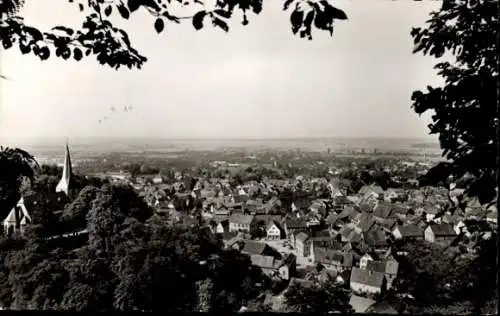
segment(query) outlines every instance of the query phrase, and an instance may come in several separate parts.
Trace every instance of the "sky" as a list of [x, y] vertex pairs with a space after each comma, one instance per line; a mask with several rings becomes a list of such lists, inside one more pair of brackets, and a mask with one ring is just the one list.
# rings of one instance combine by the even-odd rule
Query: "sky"
[[[350, 19], [337, 22], [333, 38], [325, 32], [315, 32], [313, 41], [301, 39], [291, 33], [288, 13], [282, 11], [282, 1], [265, 1], [262, 14], [249, 16], [250, 24], [243, 27], [239, 16], [234, 16], [229, 34], [208, 25], [202, 31], [195, 31], [190, 22], [179, 25], [167, 24], [165, 33], [158, 35], [153, 28], [154, 18], [144, 12], [136, 14], [127, 22], [116, 17], [116, 21], [129, 33], [133, 44], [149, 60], [141, 70], [121, 69], [117, 71], [100, 65], [91, 57], [78, 62], [52, 58], [44, 62], [32, 55], [22, 55], [16, 48], [1, 52], [0, 72], [12, 80], [0, 82], [0, 140], [91, 137], [220, 138], [362, 137], [427, 138], [430, 115], [419, 116], [412, 111], [410, 98], [412, 91], [441, 83], [432, 67], [437, 62], [432, 58], [412, 54], [411, 26], [424, 26], [429, 13], [439, 5], [438, 1], [338, 0], [334, 4], [345, 11]], [[26, 23], [46, 30], [58, 24], [78, 26], [83, 18], [76, 5], [64, 0], [28, 1], [23, 12]], [[123, 111], [123, 106], [133, 106], [130, 112]], [[104, 115], [110, 118], [99, 124]], [[110, 110], [112, 106], [118, 110], [114, 113]]]

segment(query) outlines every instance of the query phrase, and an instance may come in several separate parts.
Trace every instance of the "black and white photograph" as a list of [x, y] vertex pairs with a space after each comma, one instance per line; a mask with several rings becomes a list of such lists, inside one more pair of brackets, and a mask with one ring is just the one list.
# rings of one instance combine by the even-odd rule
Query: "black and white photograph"
[[499, 0], [0, 0], [0, 227], [0, 310], [89, 312], [252, 313], [498, 315], [498, 205], [499, 161]]

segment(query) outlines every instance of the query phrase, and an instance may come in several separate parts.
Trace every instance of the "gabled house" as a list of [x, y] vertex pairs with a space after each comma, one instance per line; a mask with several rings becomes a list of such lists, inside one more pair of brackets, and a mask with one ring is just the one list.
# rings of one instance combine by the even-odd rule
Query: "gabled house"
[[397, 276], [399, 269], [399, 262], [391, 258], [387, 260], [375, 261], [368, 261], [367, 263], [366, 270], [376, 271], [377, 272], [384, 273], [386, 280], [387, 289], [390, 289], [392, 287], [392, 283]]
[[296, 268], [296, 258], [293, 254], [289, 254], [285, 256], [281, 259], [277, 259], [273, 256], [269, 256], [256, 254], [252, 254], [250, 257], [252, 264], [253, 265], [261, 268], [264, 274], [270, 277], [285, 280], [290, 280], [291, 276], [295, 274]]
[[28, 212], [22, 197], [4, 220], [3, 223], [4, 231], [7, 235], [11, 235], [13, 233], [18, 232], [23, 234], [26, 226], [32, 222], [32, 220]]
[[408, 225], [396, 226], [392, 232], [393, 236], [397, 239], [407, 240], [414, 239], [423, 239], [424, 237], [424, 230], [420, 227], [419, 226], [410, 224], [411, 225]]
[[425, 240], [432, 243], [449, 244], [457, 237], [457, 235], [453, 228], [453, 225], [443, 223], [445, 224], [436, 224], [430, 225], [426, 228], [424, 232]]
[[230, 218], [229, 219], [229, 231], [243, 231], [250, 232], [250, 226], [253, 219], [253, 215], [244, 215], [239, 213], [237, 214], [232, 214]]
[[353, 292], [357, 294], [366, 294], [370, 295], [382, 293], [386, 287], [386, 281], [384, 273], [368, 270], [364, 270], [353, 266], [351, 273], [350, 280], [350, 287]]
[[229, 231], [229, 221], [228, 219], [216, 220], [212, 219], [212, 220], [215, 224], [215, 230], [214, 228], [215, 233], [220, 234], [222, 234]]
[[284, 239], [286, 236], [284, 230], [279, 223], [280, 222], [275, 221], [271, 221], [267, 223], [266, 228], [266, 238], [269, 240], [277, 240]]
[[366, 269], [368, 265], [368, 261], [369, 262], [374, 260], [374, 257], [368, 253], [366, 253], [360, 258], [359, 263], [359, 268], [362, 269]]
[[339, 272], [343, 271], [352, 267], [353, 259], [352, 253], [344, 253], [330, 249], [326, 248], [318, 247], [314, 247], [313, 260], [316, 264], [320, 264], [321, 265], [328, 270], [331, 270]]
[[274, 257], [277, 255], [277, 251], [265, 243], [255, 241], [251, 240], [243, 240], [244, 244], [241, 250], [241, 252], [249, 255], [252, 255], [257, 254], [255, 255], [270, 256]]

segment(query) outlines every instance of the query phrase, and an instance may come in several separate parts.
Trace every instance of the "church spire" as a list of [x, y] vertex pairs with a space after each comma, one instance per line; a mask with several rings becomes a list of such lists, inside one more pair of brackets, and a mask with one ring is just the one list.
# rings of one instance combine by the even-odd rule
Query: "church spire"
[[71, 161], [68, 143], [68, 141], [66, 138], [66, 149], [64, 162], [63, 171], [62, 177], [56, 188], [56, 192], [64, 192], [68, 196], [68, 192], [70, 180], [72, 174]]

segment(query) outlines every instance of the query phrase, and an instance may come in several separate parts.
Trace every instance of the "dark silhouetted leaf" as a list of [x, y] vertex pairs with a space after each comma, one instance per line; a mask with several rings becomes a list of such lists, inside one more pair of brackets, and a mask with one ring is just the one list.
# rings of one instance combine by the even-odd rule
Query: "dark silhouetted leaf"
[[218, 27], [227, 32], [229, 31], [229, 27], [228, 27], [227, 23], [222, 20], [221, 19], [214, 16], [212, 19], [212, 21], [213, 25]]
[[155, 30], [159, 33], [161, 33], [164, 29], [164, 23], [163, 19], [159, 18], [157, 19], [156, 20], [154, 24]]
[[121, 4], [117, 6], [119, 12], [121, 16], [125, 19], [129, 19], [130, 15], [130, 13], [128, 9], [122, 4]]
[[74, 48], [73, 52], [73, 56], [76, 61], [80, 61], [83, 57], [82, 51], [78, 48]]
[[128, 0], [128, 7], [130, 11], [131, 12], [133, 12], [140, 8], [141, 3], [141, 0]]
[[104, 11], [104, 12], [106, 16], [110, 16], [112, 12], [112, 8], [111, 6], [107, 6]]
[[292, 31], [295, 35], [298, 32], [302, 25], [304, 17], [304, 12], [296, 8], [291, 14], [290, 19], [290, 21], [292, 25]]
[[47, 60], [50, 56], [50, 51], [48, 47], [41, 47], [38, 55], [41, 60]]
[[194, 15], [192, 19], [192, 23], [194, 27], [197, 30], [201, 30], [199, 29], [203, 28], [203, 21], [207, 13], [206, 11], [199, 11]]
[[343, 20], [347, 20], [347, 16], [344, 11], [343, 11], [339, 9], [331, 6], [330, 13], [334, 19]]
[[286, 11], [295, 0], [286, 0], [284, 4], [283, 10], [285, 10]]

